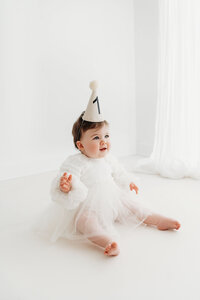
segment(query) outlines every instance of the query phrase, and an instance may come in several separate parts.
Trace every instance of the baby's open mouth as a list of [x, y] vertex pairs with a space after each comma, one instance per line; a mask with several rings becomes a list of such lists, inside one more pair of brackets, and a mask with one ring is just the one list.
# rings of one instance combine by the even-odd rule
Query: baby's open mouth
[[104, 151], [108, 149], [105, 147], [103, 148], [101, 148], [100, 151]]

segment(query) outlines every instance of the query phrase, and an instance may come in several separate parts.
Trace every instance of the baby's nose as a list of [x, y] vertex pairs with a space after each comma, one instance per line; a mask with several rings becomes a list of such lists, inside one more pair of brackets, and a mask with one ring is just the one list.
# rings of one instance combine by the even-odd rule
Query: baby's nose
[[105, 144], [105, 142], [102, 138], [100, 143], [102, 144], [100, 145], [103, 145]]

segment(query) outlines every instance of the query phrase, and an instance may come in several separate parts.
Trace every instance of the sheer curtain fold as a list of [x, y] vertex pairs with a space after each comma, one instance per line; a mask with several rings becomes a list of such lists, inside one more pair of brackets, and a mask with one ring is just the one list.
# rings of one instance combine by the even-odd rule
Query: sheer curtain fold
[[156, 120], [155, 137], [153, 151], [150, 157], [139, 162], [136, 168], [136, 171], [155, 173], [171, 178], [180, 178], [187, 177], [200, 178], [200, 1], [194, 0], [159, 0], [159, 48], [157, 110]]

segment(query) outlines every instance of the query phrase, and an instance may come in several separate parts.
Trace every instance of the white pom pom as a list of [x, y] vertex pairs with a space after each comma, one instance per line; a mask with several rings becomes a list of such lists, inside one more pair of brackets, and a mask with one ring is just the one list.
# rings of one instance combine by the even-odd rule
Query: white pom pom
[[93, 90], [97, 90], [98, 86], [98, 81], [94, 80], [95, 81], [91, 81], [89, 85], [90, 89]]

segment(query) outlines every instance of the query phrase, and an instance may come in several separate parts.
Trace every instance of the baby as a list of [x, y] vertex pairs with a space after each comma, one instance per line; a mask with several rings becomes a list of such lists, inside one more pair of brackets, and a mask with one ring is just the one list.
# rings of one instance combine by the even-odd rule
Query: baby
[[51, 190], [52, 196], [52, 200], [55, 201], [54, 216], [51, 225], [51, 239], [54, 241], [60, 237], [71, 239], [88, 240], [104, 249], [104, 254], [108, 256], [115, 256], [119, 254], [119, 248], [116, 241], [117, 233], [114, 224], [117, 222], [131, 226], [136, 226], [142, 223], [149, 225], [155, 226], [160, 230], [179, 229], [180, 225], [178, 221], [163, 216], [152, 212], [141, 205], [138, 200], [138, 195], [139, 189], [134, 179], [133, 174], [127, 172], [120, 164], [110, 153], [111, 144], [110, 139], [109, 126], [108, 122], [104, 120], [100, 110], [99, 100], [96, 94], [97, 87], [96, 82], [92, 82], [90, 86], [92, 90], [92, 94], [87, 109], [78, 119], [73, 126], [72, 132], [75, 146], [79, 151], [79, 153], [68, 157], [61, 167], [60, 172], [53, 182]]

